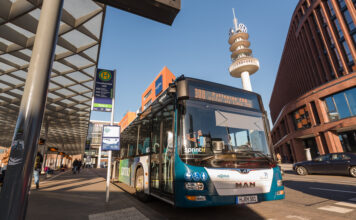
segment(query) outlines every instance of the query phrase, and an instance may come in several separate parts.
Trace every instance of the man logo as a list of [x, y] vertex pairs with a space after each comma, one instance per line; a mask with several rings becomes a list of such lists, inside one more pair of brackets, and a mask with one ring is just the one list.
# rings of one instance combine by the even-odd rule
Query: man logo
[[248, 169], [238, 169], [237, 171], [242, 174], [247, 174], [251, 171]]
[[241, 183], [236, 183], [236, 188], [252, 188], [256, 187], [255, 182], [243, 182], [245, 183], [239, 182]]

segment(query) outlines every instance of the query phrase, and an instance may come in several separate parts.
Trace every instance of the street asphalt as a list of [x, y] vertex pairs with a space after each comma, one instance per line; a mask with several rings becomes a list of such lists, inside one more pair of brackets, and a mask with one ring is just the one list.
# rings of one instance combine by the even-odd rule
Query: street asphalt
[[111, 185], [110, 203], [105, 205], [105, 169], [87, 169], [78, 175], [74, 175], [69, 172], [60, 174], [60, 175], [42, 183], [40, 189], [31, 191], [27, 215], [27, 219], [88, 219], [92, 220], [107, 219], [203, 219], [266, 219], [271, 220], [284, 219], [307, 220], [316, 219], [331, 220], [346, 219], [356, 219], [356, 179], [348, 176], [315, 175], [299, 176], [292, 171], [290, 165], [285, 165], [284, 183], [286, 191], [286, 199], [239, 206], [232, 206], [197, 208], [186, 209], [176, 208], [162, 201], [153, 198], [148, 203], [143, 203], [130, 193], [115, 185]]

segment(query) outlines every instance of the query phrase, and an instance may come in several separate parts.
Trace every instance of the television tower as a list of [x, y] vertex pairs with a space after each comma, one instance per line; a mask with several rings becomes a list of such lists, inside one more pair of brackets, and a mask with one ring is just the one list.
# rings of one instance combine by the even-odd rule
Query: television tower
[[229, 37], [230, 51], [232, 52], [231, 57], [233, 63], [230, 65], [229, 70], [231, 77], [242, 78], [242, 85], [244, 90], [252, 91], [252, 88], [250, 80], [250, 75], [254, 74], [259, 68], [259, 63], [258, 59], [254, 58], [252, 55], [252, 50], [248, 47], [250, 47], [249, 35], [247, 32], [247, 27], [241, 23], [239, 25], [235, 16], [235, 12], [233, 8], [233, 12], [234, 20], [233, 18], [234, 28], [230, 29]]

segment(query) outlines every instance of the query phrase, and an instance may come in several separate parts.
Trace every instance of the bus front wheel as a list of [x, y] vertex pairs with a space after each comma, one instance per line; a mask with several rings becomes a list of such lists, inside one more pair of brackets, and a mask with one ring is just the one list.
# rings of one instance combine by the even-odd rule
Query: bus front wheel
[[135, 184], [136, 196], [140, 199], [138, 200], [144, 201], [148, 201], [148, 195], [144, 193], [144, 172], [142, 167], [139, 167], [136, 172]]

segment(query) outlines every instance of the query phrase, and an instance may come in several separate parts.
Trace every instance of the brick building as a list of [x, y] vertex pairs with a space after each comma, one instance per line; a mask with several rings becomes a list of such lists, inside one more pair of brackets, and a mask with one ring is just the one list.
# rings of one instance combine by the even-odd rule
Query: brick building
[[356, 36], [356, 13], [355, 8], [356, 0], [300, 0], [293, 14], [270, 102], [271, 117], [274, 125], [271, 134], [274, 146], [274, 150], [282, 155], [284, 162], [292, 162], [301, 161], [306, 159], [305, 149], [310, 149], [312, 158], [326, 153], [339, 152], [356, 152], [356, 68], [355, 64], [356, 54], [355, 46]]

